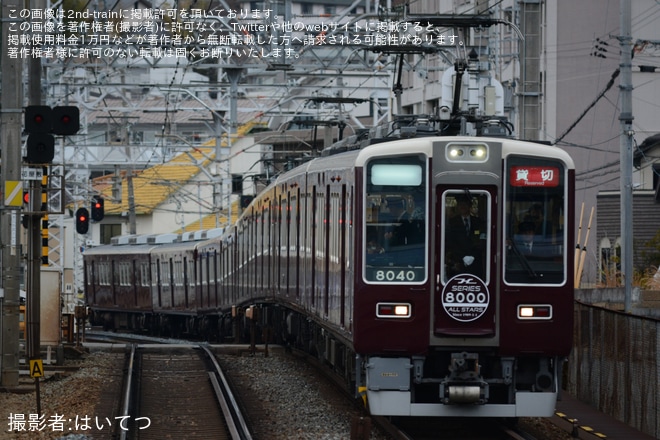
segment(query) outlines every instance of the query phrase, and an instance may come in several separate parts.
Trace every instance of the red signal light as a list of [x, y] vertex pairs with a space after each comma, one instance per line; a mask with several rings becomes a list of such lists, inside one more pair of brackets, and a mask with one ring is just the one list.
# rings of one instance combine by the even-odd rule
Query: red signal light
[[58, 106], [53, 108], [52, 112], [53, 116], [53, 133], [61, 135], [72, 135], [77, 133], [80, 127], [79, 116], [79, 111], [78, 107], [72, 106]]
[[48, 106], [27, 106], [25, 112], [25, 131], [30, 134], [41, 133], [50, 133], [52, 122], [52, 109]]
[[99, 196], [94, 196], [93, 200], [91, 204], [91, 220], [98, 222], [104, 219], [104, 201], [103, 197]]
[[76, 222], [76, 231], [80, 234], [87, 234], [89, 227], [89, 213], [87, 209], [82, 207], [77, 210], [75, 214]]

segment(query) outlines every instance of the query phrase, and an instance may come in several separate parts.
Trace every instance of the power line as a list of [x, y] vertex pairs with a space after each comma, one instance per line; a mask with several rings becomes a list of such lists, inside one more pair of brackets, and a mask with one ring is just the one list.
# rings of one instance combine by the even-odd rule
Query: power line
[[569, 126], [565, 132], [556, 139], [553, 145], [555, 145], [561, 141], [567, 135], [573, 130], [586, 115], [611, 88], [614, 84], [615, 79], [620, 75], [620, 70], [618, 67], [613, 73], [605, 88], [599, 94], [596, 98], [580, 115], [574, 123]]

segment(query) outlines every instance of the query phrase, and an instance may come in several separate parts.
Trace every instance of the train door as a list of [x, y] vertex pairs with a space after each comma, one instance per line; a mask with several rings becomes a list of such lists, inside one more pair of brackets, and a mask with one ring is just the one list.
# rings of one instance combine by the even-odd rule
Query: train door
[[434, 318], [434, 333], [438, 336], [454, 336], [458, 335], [484, 337], [494, 337], [496, 332], [496, 313], [497, 305], [495, 293], [495, 232], [496, 211], [494, 207], [497, 193], [496, 187], [438, 187], [436, 191], [436, 238], [437, 242], [435, 263], [436, 283]]

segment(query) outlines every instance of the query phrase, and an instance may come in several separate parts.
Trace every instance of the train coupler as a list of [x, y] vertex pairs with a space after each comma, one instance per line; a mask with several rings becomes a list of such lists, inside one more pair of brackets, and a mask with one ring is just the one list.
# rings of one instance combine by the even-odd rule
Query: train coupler
[[462, 353], [452, 353], [449, 369], [450, 373], [440, 384], [440, 398], [444, 404], [487, 404], [489, 393], [489, 385], [481, 378], [478, 354], [474, 353], [460, 352]]

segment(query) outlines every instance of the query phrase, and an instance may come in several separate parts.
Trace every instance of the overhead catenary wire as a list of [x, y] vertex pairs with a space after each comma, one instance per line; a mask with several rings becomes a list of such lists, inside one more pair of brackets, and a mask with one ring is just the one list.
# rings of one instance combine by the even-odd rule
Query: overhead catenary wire
[[610, 79], [603, 90], [599, 94], [587, 107], [578, 117], [575, 122], [568, 127], [554, 142], [553, 145], [555, 145], [563, 140], [563, 138], [569, 134], [598, 102], [612, 87], [614, 85], [615, 79], [620, 75], [620, 70], [618, 67], [613, 73]]

